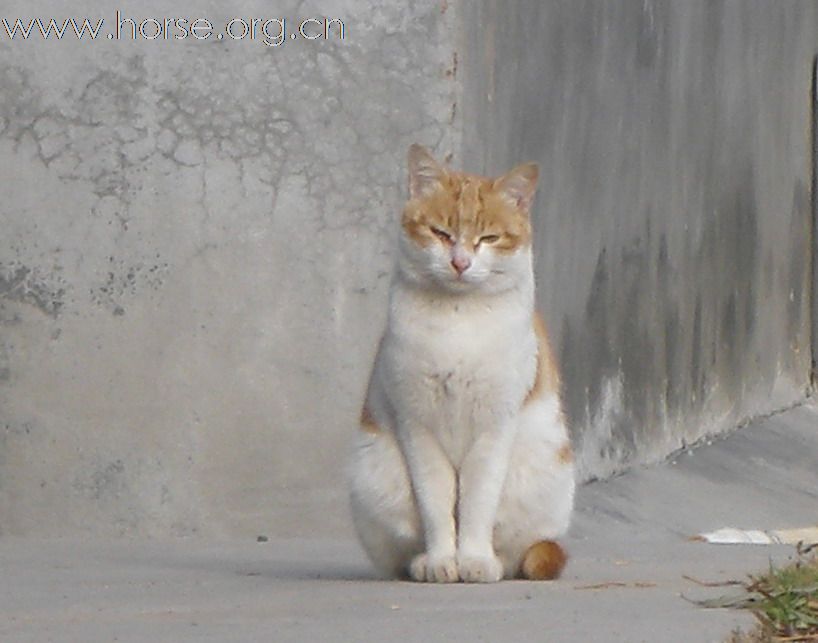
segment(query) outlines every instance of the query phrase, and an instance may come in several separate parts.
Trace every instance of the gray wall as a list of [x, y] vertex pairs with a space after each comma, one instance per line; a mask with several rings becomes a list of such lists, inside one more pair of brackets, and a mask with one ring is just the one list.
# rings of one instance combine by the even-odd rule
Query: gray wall
[[810, 370], [810, 99], [812, 60], [818, 48], [817, 3], [734, 0], [713, 2], [605, 2], [598, 0], [534, 0], [515, 4], [512, 12], [503, 2], [468, 3], [464, 18], [468, 36], [464, 40], [464, 155], [478, 169], [494, 172], [526, 158], [540, 161], [543, 171], [537, 206], [536, 236], [539, 301], [557, 341], [564, 375], [564, 395], [585, 477], [604, 476], [636, 463], [653, 461], [708, 434], [732, 428], [749, 417], [779, 409], [805, 397]]
[[[808, 123], [810, 63], [818, 29], [812, 2], [516, 2], [290, 2], [276, 3], [275, 17], [340, 16], [348, 27], [344, 42], [290, 42], [276, 50], [251, 42], [10, 42], [0, 34], [0, 410], [0, 535], [228, 535], [337, 533], [348, 528], [342, 477], [344, 456], [383, 319], [408, 144], [419, 140], [471, 170], [497, 172], [520, 160], [537, 159], [544, 168], [536, 225], [540, 303], [558, 340], [568, 407], [585, 477], [605, 475], [631, 463], [657, 459], [683, 443], [804, 397], [810, 359], [807, 286], [810, 194]], [[195, 13], [222, 24], [234, 16], [271, 16], [270, 2], [200, 3]], [[62, 2], [5, 2], [3, 17], [66, 17]], [[146, 1], [134, 18], [176, 16], [179, 3]], [[73, 11], [113, 21], [115, 6], [88, 2]]]
[[[292, 41], [274, 50], [258, 42], [74, 42], [0, 41], [0, 312], [0, 534], [168, 534], [303, 533], [315, 526], [334, 530], [346, 522], [346, 497], [341, 485], [343, 461], [382, 324], [408, 145], [420, 139], [447, 153], [459, 140], [450, 122], [454, 99], [452, 17], [436, 2], [267, 2], [243, 0], [228, 7], [215, 1], [185, 10], [222, 24], [232, 17], [342, 16], [347, 26], [345, 41]], [[4, 2], [4, 16], [67, 18], [63, 2]], [[170, 2], [140, 3], [135, 18], [176, 16], [183, 8]], [[114, 20], [115, 3], [87, 3], [87, 15]]]

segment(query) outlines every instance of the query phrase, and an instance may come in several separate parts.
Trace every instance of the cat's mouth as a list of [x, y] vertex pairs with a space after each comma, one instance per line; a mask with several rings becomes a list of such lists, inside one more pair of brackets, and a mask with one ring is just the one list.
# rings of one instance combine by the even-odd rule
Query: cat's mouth
[[439, 274], [435, 279], [440, 287], [453, 293], [463, 293], [479, 287], [479, 283], [472, 278], [468, 273], [458, 274], [452, 272], [444, 276]]

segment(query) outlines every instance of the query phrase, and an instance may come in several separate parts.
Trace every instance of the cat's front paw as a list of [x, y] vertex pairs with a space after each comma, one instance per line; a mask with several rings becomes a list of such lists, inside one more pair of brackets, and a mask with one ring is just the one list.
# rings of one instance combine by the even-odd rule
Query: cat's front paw
[[503, 576], [503, 566], [498, 557], [492, 552], [485, 555], [462, 555], [458, 557], [458, 570], [460, 578], [464, 582], [477, 583], [490, 583], [499, 581]]
[[454, 556], [430, 557], [427, 553], [423, 553], [416, 556], [410, 564], [409, 571], [411, 578], [416, 581], [423, 582], [452, 583], [459, 581], [457, 561]]

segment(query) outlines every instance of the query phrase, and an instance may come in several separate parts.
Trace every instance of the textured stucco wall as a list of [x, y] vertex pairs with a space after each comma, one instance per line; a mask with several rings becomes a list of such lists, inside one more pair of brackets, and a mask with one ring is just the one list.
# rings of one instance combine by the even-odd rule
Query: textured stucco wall
[[383, 318], [395, 221], [403, 194], [406, 149], [415, 140], [427, 141], [445, 154], [456, 140], [451, 121], [454, 99], [452, 15], [437, 2], [242, 2], [220, 3], [147, 2], [128, 9], [112, 3], [89, 3], [69, 9], [61, 2], [4, 2], [1, 17], [113, 17], [116, 8], [137, 19], [184, 15], [223, 24], [233, 17], [341, 17], [347, 26], [345, 41], [293, 41], [274, 49], [247, 41], [85, 42], [0, 41], [0, 399], [0, 534], [57, 534], [86, 531], [103, 534], [292, 533], [345, 521], [345, 493], [339, 485], [347, 439], [353, 428]]
[[492, 1], [467, 4], [463, 21], [470, 26], [462, 54], [465, 157], [490, 173], [520, 160], [537, 159], [543, 168], [536, 223], [538, 297], [557, 341], [564, 375], [564, 394], [585, 477], [603, 476], [636, 462], [652, 461], [709, 433], [731, 428], [748, 417], [777, 409], [804, 398], [810, 369], [810, 92], [812, 59], [818, 49], [817, 4], [768, 0], [604, 2], [596, 0], [529, 1], [513, 4]]
[[[553, 329], [563, 364], [566, 398], [585, 476], [604, 475], [630, 463], [658, 458], [684, 442], [803, 397], [810, 357], [807, 286], [809, 225], [809, 74], [816, 38], [816, 8], [809, 2], [614, 2], [582, 0], [513, 3], [428, 0], [409, 3], [340, 0], [267, 2], [201, 3], [188, 10], [166, 0], [121, 10], [136, 18], [188, 15], [224, 24], [229, 18], [339, 16], [347, 24], [345, 41], [292, 41], [274, 50], [257, 42], [84, 42], [0, 41], [0, 501], [0, 536], [84, 533], [143, 535], [311, 534], [348, 528], [341, 468], [383, 319], [397, 218], [404, 195], [406, 147], [417, 140], [474, 171], [500, 172], [518, 160], [537, 159], [543, 167], [536, 225], [540, 304]], [[1, 18], [69, 17], [62, 2], [4, 2]], [[83, 2], [70, 12], [113, 20], [114, 4]]]

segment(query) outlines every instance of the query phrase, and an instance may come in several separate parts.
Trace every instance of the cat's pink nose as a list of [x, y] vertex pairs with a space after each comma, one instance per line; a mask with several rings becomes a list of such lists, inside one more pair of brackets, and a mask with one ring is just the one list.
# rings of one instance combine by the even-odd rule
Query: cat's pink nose
[[451, 263], [452, 267], [454, 268], [458, 275], [462, 275], [471, 265], [471, 260], [466, 256], [461, 255], [457, 255], [452, 258]]

